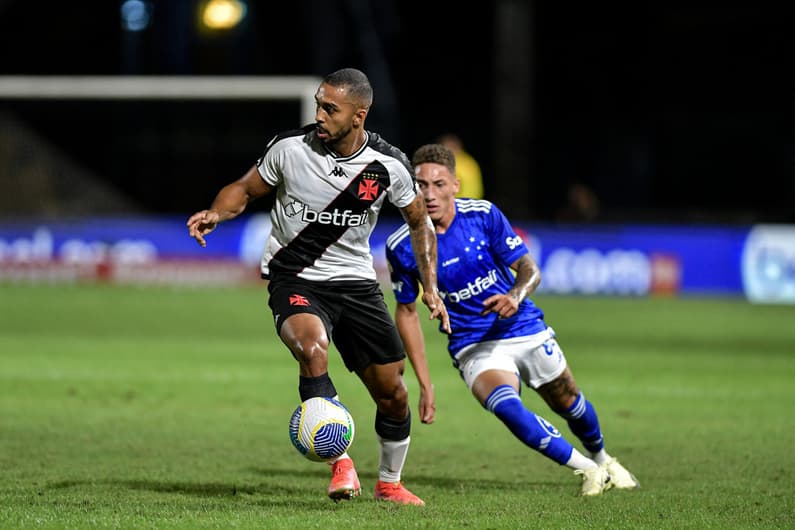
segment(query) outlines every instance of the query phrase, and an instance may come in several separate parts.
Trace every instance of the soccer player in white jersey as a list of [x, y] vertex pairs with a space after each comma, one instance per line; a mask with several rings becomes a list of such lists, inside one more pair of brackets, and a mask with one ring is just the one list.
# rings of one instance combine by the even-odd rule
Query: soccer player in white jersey
[[[416, 178], [437, 233], [438, 285], [446, 304], [451, 324], [448, 345], [449, 354], [475, 398], [502, 421], [517, 438], [533, 449], [582, 476], [581, 495], [598, 495], [610, 488], [629, 489], [638, 487], [638, 482], [618, 461], [606, 452], [597, 415], [594, 408], [579, 389], [553, 331], [545, 322], [543, 313], [529, 297], [540, 283], [540, 271], [521, 238], [515, 233], [507, 219], [495, 205], [485, 200], [454, 199], [458, 188], [453, 153], [442, 145], [430, 144], [418, 148], [413, 157]], [[395, 319], [410, 360], [419, 377], [428, 373], [425, 347], [415, 303], [419, 290], [420, 271], [414, 259], [408, 230], [405, 224], [387, 238], [386, 250], [394, 293], [397, 300]], [[556, 414], [564, 418], [587, 452], [587, 457], [571, 445], [551, 423], [525, 407], [520, 397], [522, 382], [536, 391]], [[434, 399], [431, 383], [421, 380], [422, 400], [432, 411]]]
[[[424, 290], [423, 301], [443, 329], [450, 329], [446, 309], [436, 286], [436, 238], [422, 196], [417, 193], [413, 172], [406, 155], [363, 126], [374, 96], [367, 76], [359, 70], [348, 68], [326, 75], [316, 92], [316, 123], [276, 135], [267, 146], [264, 154], [243, 177], [221, 189], [209, 209], [197, 212], [187, 220], [189, 234], [205, 247], [205, 236], [221, 222], [241, 214], [248, 203], [275, 190], [276, 200], [271, 212], [272, 230], [264, 249], [261, 274], [268, 280], [269, 302], [278, 334], [299, 364], [299, 393], [302, 401], [317, 396], [340, 398], [328, 373], [328, 348], [332, 339], [348, 369], [361, 379], [376, 404], [375, 430], [381, 447], [375, 498], [403, 504], [424, 505], [423, 501], [401, 485], [401, 475], [409, 446], [411, 418], [407, 390], [403, 378], [405, 350], [377, 282], [368, 240], [386, 199], [399, 208], [407, 224]], [[327, 493], [335, 502], [360, 495], [361, 485], [352, 460], [347, 453], [331, 463], [332, 477]]]

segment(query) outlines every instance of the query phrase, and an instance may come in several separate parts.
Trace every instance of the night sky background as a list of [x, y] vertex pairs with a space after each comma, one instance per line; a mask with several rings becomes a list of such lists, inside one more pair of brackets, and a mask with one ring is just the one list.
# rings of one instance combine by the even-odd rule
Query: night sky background
[[[408, 153], [445, 132], [457, 132], [483, 168], [487, 198], [504, 205], [507, 213], [530, 220], [555, 221], [571, 184], [579, 181], [594, 189], [601, 202], [600, 221], [694, 223], [795, 222], [795, 180], [793, 122], [793, 17], [786, 2], [686, 3], [653, 1], [628, 5], [539, 1], [453, 2], [373, 0], [249, 2], [243, 25], [228, 34], [207, 35], [196, 28], [196, 0], [150, 1], [151, 25], [137, 34], [122, 30], [119, 1], [57, 2], [1, 0], [0, 5], [0, 75], [322, 75], [349, 65], [368, 72], [375, 89], [375, 104], [366, 125]], [[258, 102], [141, 102], [0, 100], [0, 111], [10, 113], [56, 145], [78, 163], [134, 200], [144, 212], [186, 214], [207, 206], [218, 189], [250, 168], [274, 132], [299, 125], [297, 104]], [[498, 53], [522, 56], [529, 81], [518, 119], [525, 123], [519, 160], [506, 171], [498, 159], [505, 151], [494, 115], [504, 93], [494, 67]], [[523, 16], [511, 22], [528, 40], [514, 49], [498, 46], [498, 7], [520, 4]]]

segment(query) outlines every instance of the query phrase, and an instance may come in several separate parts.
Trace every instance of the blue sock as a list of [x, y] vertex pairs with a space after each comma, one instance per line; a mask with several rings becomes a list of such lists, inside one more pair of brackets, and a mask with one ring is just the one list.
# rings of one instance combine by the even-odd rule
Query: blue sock
[[598, 418], [594, 408], [590, 402], [585, 399], [584, 395], [581, 391], [573, 405], [560, 415], [566, 419], [571, 430], [583, 444], [586, 450], [592, 453], [596, 453], [603, 449], [604, 445]]
[[518, 393], [509, 385], [501, 385], [494, 389], [486, 400], [485, 407], [499, 418], [517, 438], [527, 445], [564, 466], [571, 456], [573, 448], [550, 423], [525, 408]]

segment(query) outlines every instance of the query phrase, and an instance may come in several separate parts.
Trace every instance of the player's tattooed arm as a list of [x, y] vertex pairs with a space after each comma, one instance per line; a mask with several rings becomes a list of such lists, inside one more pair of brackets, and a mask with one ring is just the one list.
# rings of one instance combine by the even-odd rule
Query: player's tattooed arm
[[533, 293], [541, 282], [541, 273], [540, 269], [530, 254], [525, 254], [511, 264], [511, 268], [516, 272], [516, 275], [513, 287], [509, 290], [508, 294], [520, 302], [527, 296]]
[[450, 329], [449, 319], [446, 308], [439, 293], [437, 283], [437, 243], [435, 231], [431, 220], [428, 215], [424, 199], [421, 195], [417, 195], [412, 203], [402, 208], [401, 212], [409, 228], [411, 241], [415, 259], [417, 264], [423, 289], [422, 299], [424, 304], [428, 307], [431, 313], [430, 318], [438, 318], [441, 322], [442, 329], [449, 333]]
[[521, 303], [524, 298], [534, 292], [541, 280], [541, 270], [529, 254], [525, 254], [512, 263], [511, 267], [516, 273], [514, 284], [506, 294], [496, 294], [489, 297], [483, 302], [484, 308], [480, 315], [495, 313], [501, 318], [508, 318], [516, 314]]

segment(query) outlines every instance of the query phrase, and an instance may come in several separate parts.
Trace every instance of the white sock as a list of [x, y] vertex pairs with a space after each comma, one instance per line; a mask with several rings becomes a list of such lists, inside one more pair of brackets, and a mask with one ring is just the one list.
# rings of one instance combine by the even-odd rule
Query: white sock
[[386, 482], [399, 482], [401, 478], [401, 474], [406, 458], [410, 442], [410, 437], [405, 438], [404, 440], [396, 441], [384, 439], [377, 435], [380, 446], [379, 480]]
[[599, 465], [593, 460], [580, 453], [575, 447], [572, 452], [571, 456], [565, 465], [573, 469], [578, 470], [582, 470], [586, 469], [595, 468]]
[[607, 463], [612, 457], [603, 449], [596, 453], [591, 453], [591, 459], [595, 461], [599, 465], [603, 465]]
[[339, 461], [346, 459], [351, 459], [347, 452], [346, 452], [341, 455], [335, 459], [327, 461], [329, 465], [331, 465]]

